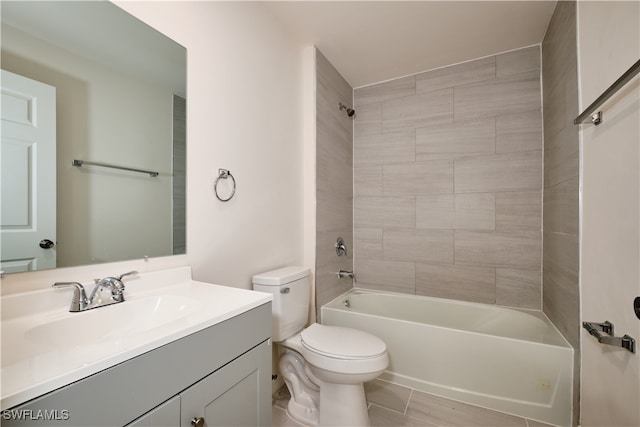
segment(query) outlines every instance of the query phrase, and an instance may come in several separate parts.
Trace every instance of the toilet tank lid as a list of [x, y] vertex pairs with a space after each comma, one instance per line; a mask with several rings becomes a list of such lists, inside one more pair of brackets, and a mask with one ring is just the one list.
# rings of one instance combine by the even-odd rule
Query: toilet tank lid
[[309, 276], [311, 271], [310, 268], [299, 266], [289, 266], [258, 274], [253, 276], [252, 283], [255, 284], [277, 286], [292, 282], [303, 278]]

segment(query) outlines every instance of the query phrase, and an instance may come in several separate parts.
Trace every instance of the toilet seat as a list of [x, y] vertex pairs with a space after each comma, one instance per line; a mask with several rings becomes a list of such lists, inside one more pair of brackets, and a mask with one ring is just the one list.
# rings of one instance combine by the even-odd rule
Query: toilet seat
[[365, 332], [349, 328], [313, 324], [300, 333], [301, 354], [312, 366], [328, 371], [341, 374], [358, 374], [380, 372], [388, 367], [388, 355], [385, 343], [375, 336]]
[[323, 325], [315, 323], [311, 325], [301, 332], [302, 344], [306, 349], [325, 356], [347, 360], [373, 358], [382, 355], [387, 351], [385, 343], [377, 337], [366, 332], [350, 328]]

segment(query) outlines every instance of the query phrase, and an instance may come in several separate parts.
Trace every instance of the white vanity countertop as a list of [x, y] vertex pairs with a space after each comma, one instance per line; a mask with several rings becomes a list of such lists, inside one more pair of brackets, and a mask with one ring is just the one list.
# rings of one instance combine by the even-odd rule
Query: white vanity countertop
[[[1, 410], [7, 409], [198, 331], [217, 324], [272, 300], [271, 294], [192, 281], [190, 266], [148, 273], [123, 279], [126, 286], [124, 302], [79, 313], [68, 312], [73, 289], [48, 289], [7, 296], [0, 298], [2, 306], [1, 393]], [[87, 295], [93, 286], [87, 285]]]

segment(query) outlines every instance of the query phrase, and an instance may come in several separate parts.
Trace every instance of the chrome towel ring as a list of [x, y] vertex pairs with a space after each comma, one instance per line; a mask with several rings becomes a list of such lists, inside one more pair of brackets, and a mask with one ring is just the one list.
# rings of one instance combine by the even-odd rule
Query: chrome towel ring
[[[225, 169], [218, 169], [218, 176], [215, 181], [214, 185], [214, 189], [216, 196], [220, 201], [225, 202], [229, 201], [235, 195], [236, 187], [236, 181], [230, 171]], [[220, 179], [225, 179], [230, 178], [232, 182], [232, 187], [231, 194], [227, 198], [223, 198], [219, 195], [218, 190], [218, 184]]]

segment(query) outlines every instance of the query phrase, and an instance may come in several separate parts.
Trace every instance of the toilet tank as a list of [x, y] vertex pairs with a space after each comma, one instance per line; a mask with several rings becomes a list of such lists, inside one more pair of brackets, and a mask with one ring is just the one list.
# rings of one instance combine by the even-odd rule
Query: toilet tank
[[281, 342], [302, 330], [307, 323], [310, 303], [310, 268], [291, 266], [273, 270], [252, 276], [253, 290], [269, 293], [273, 295], [272, 308], [272, 339], [276, 342]]

